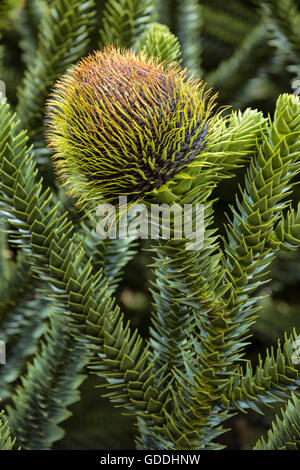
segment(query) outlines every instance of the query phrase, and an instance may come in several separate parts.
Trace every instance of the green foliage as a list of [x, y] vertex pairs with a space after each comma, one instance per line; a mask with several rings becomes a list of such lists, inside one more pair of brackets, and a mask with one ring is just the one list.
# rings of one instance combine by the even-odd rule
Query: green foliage
[[267, 441], [262, 437], [255, 446], [253, 450], [299, 450], [300, 446], [300, 424], [299, 420], [300, 412], [300, 404], [299, 399], [293, 394], [291, 400], [287, 403], [286, 407], [282, 412], [282, 418], [276, 417], [276, 422], [273, 423], [272, 428], [273, 429], [268, 432]]
[[[6, 349], [6, 364], [1, 367], [0, 372], [0, 388], [1, 398], [9, 400], [16, 382], [25, 370], [26, 362], [37, 350], [40, 337], [44, 334], [45, 330], [46, 320], [49, 313], [49, 310], [42, 299], [32, 299], [27, 295], [21, 295], [17, 298], [18, 302], [1, 323], [1, 340], [5, 341]], [[19, 294], [13, 288], [12, 290], [15, 294]], [[32, 288], [32, 284], [28, 289]]]
[[299, 366], [293, 363], [292, 359], [295, 354], [295, 345], [299, 338], [295, 333], [289, 336], [285, 335], [285, 340], [283, 346], [278, 339], [277, 350], [272, 349], [267, 351], [264, 360], [260, 355], [258, 359], [258, 364], [254, 370], [250, 360], [246, 362], [244, 367], [240, 367], [239, 374], [231, 378], [230, 385], [223, 398], [226, 405], [231, 406], [233, 405], [243, 412], [250, 408], [259, 413], [263, 414], [267, 407], [271, 408], [277, 403], [286, 401], [292, 392], [297, 392], [299, 386], [300, 376]]
[[[242, 39], [244, 39], [248, 33], [249, 34], [253, 27], [255, 21], [252, 15], [248, 12], [244, 12], [244, 15], [240, 16], [240, 12], [235, 12], [230, 8], [223, 7], [223, 9], [216, 9], [210, 2], [202, 7], [203, 15], [203, 31], [208, 35], [229, 44], [238, 45]], [[233, 6], [235, 2], [228, 2]]]
[[0, 30], [9, 28], [10, 25], [13, 20], [17, 10], [20, 9], [23, 0], [2, 0], [0, 7]]
[[[128, 326], [124, 325], [118, 308], [112, 308], [111, 300], [104, 295], [107, 289], [102, 283], [102, 289], [97, 288], [97, 275], [93, 281], [90, 264], [86, 262], [82, 249], [75, 242], [75, 237], [68, 238], [68, 223], [60, 218], [60, 223], [55, 230], [47, 209], [50, 200], [38, 198], [40, 183], [34, 184], [35, 171], [32, 157], [27, 157], [25, 166], [15, 165], [25, 150], [23, 134], [6, 134], [14, 137], [11, 145], [12, 151], [3, 160], [2, 173], [6, 182], [2, 188], [14, 206], [10, 223], [20, 227], [15, 218], [18, 213], [24, 233], [29, 230], [31, 241], [29, 245], [36, 259], [35, 268], [64, 295], [52, 294], [61, 301], [67, 295], [68, 308], [76, 324], [93, 344], [92, 349], [99, 350], [98, 359], [93, 360], [92, 365], [94, 372], [107, 378], [110, 398], [117, 403], [123, 403], [128, 410], [137, 412], [140, 417], [140, 427], [144, 436], [151, 435], [152, 420], [157, 423], [158, 438], [162, 445], [168, 448], [194, 447], [201, 437], [206, 443], [204, 447], [217, 446], [210, 441], [223, 431], [219, 424], [228, 416], [228, 412], [214, 414], [214, 405], [221, 399], [224, 388], [228, 383], [226, 368], [230, 370], [240, 357], [239, 351], [244, 345], [240, 338], [253, 320], [253, 301], [249, 302], [248, 294], [256, 287], [255, 273], [261, 278], [261, 270], [272, 258], [269, 251], [264, 252], [264, 246], [283, 208], [281, 187], [288, 188], [288, 182], [298, 168], [294, 163], [298, 155], [296, 148], [298, 135], [299, 104], [295, 98], [286, 95], [279, 98], [274, 122], [269, 129], [269, 139], [258, 146], [257, 156], [253, 159], [246, 181], [243, 202], [237, 205], [245, 220], [239, 229], [237, 209], [234, 213], [235, 232], [228, 226], [229, 241], [223, 263], [220, 255], [210, 256], [210, 265], [206, 272], [202, 270], [205, 283], [202, 295], [198, 278], [194, 287], [193, 275], [189, 274], [191, 267], [202, 267], [204, 252], [197, 253], [196, 261], [193, 254], [184, 261], [182, 252], [171, 247], [168, 251], [172, 264], [165, 259], [160, 259], [160, 265], [170, 267], [168, 275], [182, 271], [179, 290], [189, 291], [187, 306], [192, 306], [200, 336], [194, 338], [195, 350], [189, 347], [186, 355], [184, 343], [179, 350], [182, 355], [181, 364], [193, 372], [187, 376], [177, 368], [178, 359], [173, 363], [162, 361], [163, 365], [156, 367], [153, 354], [148, 348], [141, 352], [142, 343], [136, 332], [132, 334]], [[210, 323], [199, 314], [204, 304], [201, 296], [205, 293], [207, 307], [207, 289], [209, 285], [220, 285], [220, 290], [211, 291]], [[198, 424], [192, 430], [181, 410], [190, 408], [189, 417], [201, 415], [201, 421], [193, 421]], [[184, 298], [174, 296], [178, 281], [170, 286], [173, 309], [182, 305]], [[239, 151], [242, 156], [249, 148], [249, 132], [248, 139], [240, 140]], [[16, 186], [13, 192], [7, 184], [14, 172], [18, 174]], [[265, 127], [260, 115], [255, 116], [260, 120], [253, 127], [254, 135]], [[199, 189], [197, 198], [208, 198], [212, 188]], [[14, 131], [17, 127], [9, 115], [7, 106], [2, 109]], [[172, 319], [166, 330], [176, 334], [175, 339], [179, 339]], [[215, 282], [222, 271], [221, 280], [212, 284], [210, 278], [205, 279], [205, 274], [215, 276]], [[209, 168], [201, 173], [203, 188], [206, 170], [208, 178], [213, 179]], [[205, 406], [201, 406], [202, 387], [206, 390]], [[42, 261], [50, 264], [47, 272], [39, 267]], [[168, 292], [160, 280], [158, 286], [160, 292]], [[186, 202], [193, 196], [194, 191], [185, 193]], [[166, 279], [166, 275], [157, 271], [157, 279]], [[88, 311], [86, 305], [87, 292], [91, 302]], [[220, 324], [220, 306], [225, 313]], [[180, 191], [176, 186], [172, 190], [177, 197]], [[173, 382], [169, 376], [175, 364]], [[169, 385], [165, 388], [161, 385], [168, 379]], [[8, 128], [2, 118], [4, 133]], [[189, 338], [193, 331], [184, 330]], [[113, 371], [115, 379], [111, 382], [110, 375]], [[154, 350], [158, 347], [152, 341], [151, 345]], [[239, 254], [242, 247], [244, 251], [241, 259]], [[215, 427], [210, 424], [214, 415]], [[186, 391], [184, 395], [180, 391], [182, 386]], [[83, 261], [84, 265], [82, 272], [79, 267]], [[215, 371], [211, 380], [210, 369]], [[249, 113], [245, 114], [245, 120], [249, 120]], [[219, 357], [216, 349], [221, 346]], [[207, 390], [212, 391], [209, 400]], [[214, 344], [214, 355], [210, 352]], [[159, 394], [158, 390], [164, 390], [163, 394]], [[173, 384], [175, 392], [169, 387]], [[249, 205], [250, 196], [253, 202]]]
[[168, 27], [164, 25], [157, 23], [153, 23], [145, 30], [143, 34], [137, 42], [135, 48], [137, 52], [143, 51], [149, 59], [151, 57], [156, 57], [167, 64], [173, 62], [180, 62], [180, 54], [181, 56], [180, 46], [177, 37], [171, 33]]
[[43, 130], [43, 119], [45, 102], [50, 91], [55, 82], [66, 69], [75, 61], [84, 54], [88, 43], [88, 34], [93, 24], [94, 13], [93, 8], [93, 0], [83, 2], [79, 0], [71, 2], [67, 0], [55, 0], [50, 4], [41, 21], [38, 38], [38, 45], [33, 62], [29, 62], [22, 84], [18, 90], [18, 104], [17, 111], [22, 121], [23, 126], [29, 130], [32, 139], [39, 137]]
[[133, 46], [135, 42], [151, 22], [153, 17], [153, 0], [108, 0], [103, 15], [103, 28], [100, 32], [101, 40], [100, 46], [108, 45], [112, 44], [116, 46], [129, 48]]
[[298, 203], [298, 207], [297, 211], [291, 208], [287, 214], [281, 218], [274, 230], [271, 237], [269, 242], [272, 248], [278, 248], [285, 249], [288, 251], [295, 251], [299, 247], [300, 243], [300, 207]]
[[[50, 325], [44, 336], [40, 349], [35, 356], [32, 362], [28, 364], [27, 372], [22, 378], [22, 384], [17, 387], [12, 396], [12, 405], [7, 406], [7, 415], [10, 428], [16, 436], [23, 449], [38, 450], [48, 450], [55, 441], [62, 438], [65, 431], [58, 425], [72, 414], [66, 408], [81, 398], [77, 389], [85, 377], [81, 371], [86, 362], [86, 354], [74, 340], [69, 329], [65, 325], [58, 311], [54, 310], [50, 318]], [[27, 413], [30, 408], [30, 414]]]
[[295, 1], [293, 0], [285, 0], [281, 1], [277, 0], [264, 0], [262, 3], [266, 9], [269, 14], [269, 17], [273, 25], [275, 32], [278, 31], [285, 36], [288, 41], [291, 48], [298, 58], [299, 61], [300, 53], [300, 12]]
[[[56, 426], [70, 415], [65, 408], [79, 398], [77, 390], [84, 377], [79, 373], [86, 361], [82, 351], [78, 349], [76, 341], [67, 327], [57, 313], [50, 315], [50, 325], [45, 334], [45, 340], [36, 354], [32, 365], [29, 365], [21, 387], [16, 390], [16, 398], [12, 397], [12, 402], [16, 409], [9, 407], [9, 422], [15, 429], [17, 438], [24, 448], [40, 448], [47, 449], [56, 440], [62, 437], [63, 431]], [[8, 105], [4, 105], [1, 115], [1, 153], [11, 159], [12, 164], [5, 157], [6, 172], [15, 174], [19, 172], [22, 179], [18, 161], [23, 160], [26, 150], [24, 146], [24, 133], [17, 134], [16, 125], [9, 114]], [[33, 162], [29, 160], [25, 166], [28, 172], [23, 180], [23, 188], [28, 190], [31, 198], [28, 202], [31, 206], [29, 216], [32, 211], [36, 212], [35, 202], [41, 189], [34, 185], [36, 171], [32, 173]], [[38, 220], [30, 219], [34, 226], [38, 226], [38, 231], [31, 241], [41, 243], [42, 237]], [[7, 197], [3, 199], [7, 205], [9, 198], [18, 200], [18, 196], [13, 197], [12, 191], [7, 191], [2, 187]], [[37, 406], [32, 414], [32, 420], [30, 425], [28, 419], [28, 409], [33, 403]], [[43, 263], [43, 257], [41, 260], [41, 248], [37, 248], [37, 259]], [[30, 249], [24, 229], [25, 242], [24, 249]], [[18, 342], [14, 347], [14, 358], [18, 353]], [[21, 336], [31, 333], [27, 330], [21, 330]], [[22, 351], [25, 345], [23, 339], [21, 351], [26, 355], [26, 349]], [[9, 370], [10, 374], [18, 372], [17, 368]], [[25, 229], [24, 216], [20, 221]], [[44, 201], [41, 197], [41, 205], [45, 208]], [[11, 358], [7, 366], [13, 366]], [[17, 185], [21, 189], [19, 177]], [[18, 394], [22, 395], [22, 400], [18, 399]], [[51, 231], [51, 219], [48, 227]], [[51, 215], [47, 212], [48, 221]], [[15, 217], [14, 221], [20, 227]], [[10, 140], [10, 147], [6, 140]], [[19, 426], [19, 419], [23, 425]], [[14, 162], [18, 167], [12, 166]], [[37, 403], [37, 395], [40, 399]]]
[[263, 144], [258, 147], [257, 156], [252, 159], [245, 181], [245, 189], [241, 200], [237, 200], [237, 209], [233, 209], [233, 219], [227, 227], [227, 235], [228, 239], [225, 243], [226, 255], [225, 266], [228, 279], [237, 292], [245, 290], [249, 293], [256, 286], [256, 282], [261, 279], [264, 270], [271, 260], [272, 256], [267, 245], [275, 223], [280, 219], [281, 213], [287, 206], [287, 202], [282, 202], [290, 193], [290, 182], [300, 169], [297, 160], [299, 156], [298, 144], [299, 132], [299, 103], [290, 95], [282, 95], [278, 100], [273, 123]]
[[[180, 44], [181, 43], [183, 62], [186, 67], [193, 73], [200, 76], [202, 75], [201, 60], [200, 33], [203, 22], [202, 14], [202, 10], [197, 0], [183, 0], [179, 2], [178, 11], [178, 29], [177, 33]], [[188, 23], [188, 29], [186, 26]]]
[[47, 2], [43, 0], [26, 0], [24, 8], [22, 11], [22, 18], [20, 31], [22, 38], [20, 42], [20, 46], [23, 51], [23, 62], [28, 66], [34, 62], [37, 48], [38, 48], [38, 42], [39, 28], [43, 17], [49, 16], [49, 12]]
[[200, 32], [202, 24], [202, 10], [197, 0], [167, 1], [164, 2], [156, 1], [156, 8], [158, 20], [168, 26], [173, 34], [178, 38], [181, 47], [183, 62], [184, 66], [188, 67], [190, 71], [197, 75], [201, 75], [201, 57], [200, 36]]
[[3, 419], [3, 410], [0, 414], [0, 450], [13, 450], [14, 445], [15, 441], [12, 439], [8, 425], [7, 420]]
[[[84, 251], [78, 243], [76, 251], [69, 237], [72, 227], [66, 219], [66, 214], [58, 216], [58, 206], [53, 204], [53, 199], [48, 190], [40, 197], [42, 189], [41, 179], [35, 182], [37, 173], [33, 159], [25, 145], [24, 132], [18, 133], [18, 125], [10, 113], [8, 105], [1, 105], [1, 153], [3, 158], [2, 183], [14, 175], [16, 179], [16, 192], [4, 184], [2, 188], [5, 206], [16, 203], [13, 216], [9, 219], [12, 226], [22, 227], [24, 249], [31, 251], [31, 262], [35, 270], [46, 281], [51, 281], [54, 291], [52, 295], [62, 306], [66, 305], [74, 313], [75, 319], [79, 316], [78, 301], [82, 302], [82, 308], [86, 308], [85, 300], [90, 293], [90, 281], [91, 263], [87, 263]], [[50, 330], [46, 333], [45, 340], [35, 358], [33, 364], [28, 366], [28, 371], [13, 401], [15, 408], [9, 407], [9, 420], [16, 432], [16, 436], [24, 448], [40, 448], [47, 449], [52, 443], [63, 435], [62, 430], [56, 426], [69, 415], [65, 408], [79, 398], [76, 389], [83, 380], [79, 374], [85, 362], [85, 358], [81, 359], [84, 352], [76, 347], [77, 342], [56, 313], [50, 325]], [[104, 282], [101, 271], [94, 277], [100, 281], [95, 299], [91, 306], [91, 314], [100, 312], [112, 303], [103, 294], [107, 288], [100, 287]], [[30, 425], [25, 417], [28, 408], [33, 402], [37, 405]], [[118, 270], [111, 267], [109, 272], [111, 280], [118, 275]], [[44, 395], [44, 383], [53, 393]], [[57, 373], [57, 360], [61, 361], [60, 371], [61, 375]], [[69, 278], [61, 271], [60, 266], [67, 270]], [[19, 209], [28, 211], [25, 217], [21, 215]], [[36, 393], [41, 397], [41, 401], [36, 403]], [[45, 273], [45, 262], [51, 266]], [[79, 275], [78, 279], [71, 278], [75, 273]], [[75, 264], [74, 268], [70, 264], [71, 258]], [[92, 325], [92, 319], [88, 319], [88, 324]], [[59, 236], [58, 245], [54, 239]], [[20, 401], [19, 396], [27, 397]], [[78, 262], [82, 268], [78, 271]], [[125, 330], [128, 337], [128, 325]], [[39, 421], [39, 428], [35, 425]], [[21, 160], [26, 165], [21, 165]], [[20, 190], [24, 193], [21, 197]], [[93, 308], [97, 310], [93, 313]]]
[[266, 24], [262, 23], [252, 30], [244, 39], [241, 44], [232, 55], [229, 59], [222, 61], [218, 68], [207, 75], [207, 80], [210, 86], [220, 90], [222, 99], [226, 102], [232, 100], [238, 91], [245, 87], [247, 81], [256, 76], [259, 69], [266, 64], [270, 56], [270, 47], [267, 41], [267, 33]]
[[[7, 345], [7, 363], [0, 368], [0, 395], [6, 413], [0, 415], [0, 449], [13, 449], [16, 443], [24, 449], [49, 449], [64, 436], [62, 425], [71, 414], [70, 407], [80, 399], [79, 388], [88, 372], [94, 375], [97, 388], [118, 408], [135, 418], [138, 431], [136, 441], [138, 449], [222, 449], [221, 435], [227, 430], [227, 419], [238, 413], [254, 412], [264, 415], [283, 405], [282, 418], [276, 417], [268, 436], [259, 440], [254, 449], [299, 449], [299, 364], [294, 359], [299, 332], [294, 331], [253, 361], [246, 357], [255, 321], [260, 317], [261, 289], [269, 280], [273, 263], [285, 251], [294, 253], [300, 243], [300, 206], [296, 209], [291, 200], [299, 172], [300, 103], [297, 97], [282, 92], [276, 102], [274, 116], [267, 119], [256, 109], [216, 112], [214, 116], [206, 116], [212, 125], [207, 144], [185, 168], [179, 167], [169, 180], [140, 196], [143, 203], [203, 204], [204, 225], [203, 246], [197, 250], [186, 250], [186, 239], [157, 240], [150, 248], [152, 308], [149, 333], [140, 331], [124, 314], [118, 302], [125, 267], [137, 253], [137, 243], [132, 239], [100, 240], [95, 232], [97, 219], [91, 211], [81, 220], [82, 214], [66, 196], [63, 189], [57, 191], [53, 174], [38, 163], [46, 162], [51, 151], [44, 144], [44, 108], [55, 81], [95, 44], [118, 46], [144, 52], [147, 57], [154, 56], [163, 61], [162, 70], [168, 70], [169, 64], [178, 61], [219, 90], [221, 103], [246, 103], [253, 99], [253, 83], [270, 92], [263, 102], [271, 101], [273, 110], [276, 94], [286, 89], [289, 79], [281, 70], [283, 65], [295, 66], [299, 57], [299, 10], [295, 1], [262, 0], [260, 9], [249, 8], [251, 2], [194, 0], [156, 2], [156, 18], [153, 1], [126, 0], [88, 1], [52, 0], [26, 0], [17, 21], [8, 7], [0, 18], [1, 41], [0, 62], [1, 80], [25, 74], [18, 88], [16, 115], [8, 103], [0, 103], [0, 197], [1, 227], [0, 339]], [[216, 191], [226, 191], [226, 181], [232, 182], [233, 204], [224, 205], [227, 217], [224, 228], [216, 215]], [[179, 147], [191, 133], [192, 108], [186, 120], [186, 134], [176, 141]], [[15, 79], [8, 83], [8, 96], [14, 105]], [[22, 66], [18, 71], [10, 58], [18, 57]], [[113, 136], [111, 131], [106, 137], [111, 149]], [[135, 139], [133, 118], [130, 137]], [[6, 5], [20, 7], [18, 1]], [[179, 119], [176, 130], [183, 130]], [[295, 277], [289, 264], [289, 276]], [[146, 104], [151, 119], [151, 106]], [[235, 178], [239, 174], [239, 189]]]

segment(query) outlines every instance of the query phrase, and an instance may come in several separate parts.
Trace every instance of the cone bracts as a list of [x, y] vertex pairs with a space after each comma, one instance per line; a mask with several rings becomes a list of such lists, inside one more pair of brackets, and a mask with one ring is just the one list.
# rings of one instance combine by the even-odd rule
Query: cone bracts
[[205, 163], [201, 157], [204, 151], [208, 149], [216, 121], [212, 115], [213, 99], [205, 89], [205, 85], [197, 79], [187, 78], [186, 72], [175, 65], [161, 65], [158, 60], [139, 54], [108, 48], [103, 51], [96, 52], [80, 62], [57, 83], [48, 104], [48, 139], [55, 152], [55, 161], [57, 170], [70, 192], [83, 205], [96, 204], [103, 200], [113, 202], [120, 196], [127, 196], [129, 202], [138, 201], [154, 191], [167, 189], [170, 181], [183, 170], [192, 164], [198, 166]]

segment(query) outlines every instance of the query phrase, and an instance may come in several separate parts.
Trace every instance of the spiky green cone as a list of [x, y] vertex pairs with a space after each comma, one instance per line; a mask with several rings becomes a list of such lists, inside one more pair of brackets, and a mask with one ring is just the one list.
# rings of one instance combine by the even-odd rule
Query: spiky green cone
[[84, 206], [95, 207], [101, 202], [117, 202], [120, 196], [127, 196], [129, 204], [153, 196], [157, 201], [170, 202], [175, 194], [174, 189], [186, 179], [186, 170], [192, 165], [194, 172], [206, 164], [205, 154], [213, 143], [215, 131], [218, 126], [217, 113], [212, 113], [214, 99], [199, 79], [187, 78], [186, 72], [174, 64], [166, 65], [141, 53], [137, 55], [133, 52], [108, 48], [101, 52], [97, 52], [84, 59], [57, 83], [48, 104], [48, 139], [55, 152], [56, 168], [71, 194]]

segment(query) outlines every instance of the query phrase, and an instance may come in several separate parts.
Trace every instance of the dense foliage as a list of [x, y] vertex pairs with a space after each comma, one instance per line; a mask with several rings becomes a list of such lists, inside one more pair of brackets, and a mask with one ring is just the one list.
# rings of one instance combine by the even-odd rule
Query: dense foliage
[[[131, 430], [132, 422], [136, 423], [136, 449], [222, 449], [226, 443], [223, 435], [235, 416], [262, 415], [275, 417], [268, 433], [259, 437], [253, 449], [300, 449], [299, 385], [300, 373], [296, 350], [300, 324], [295, 314], [279, 322], [274, 295], [299, 283], [300, 210], [294, 189], [300, 170], [300, 104], [298, 96], [300, 69], [300, 2], [295, 0], [226, 1], [155, 0], [5, 0], [0, 5], [0, 79], [5, 83], [7, 99], [0, 101], [0, 247], [0, 339], [6, 344], [6, 364], [0, 364], [0, 449], [49, 449], [59, 445], [72, 412], [79, 410], [92, 420], [87, 397], [95, 397], [87, 384], [101, 388], [92, 404], [98, 409], [95, 434], [103, 438], [99, 422], [109, 409], [111, 428], [119, 418], [116, 412], [106, 406], [108, 400], [130, 418], [122, 424]], [[102, 240], [97, 236], [95, 211], [84, 199], [109, 198], [109, 188], [140, 194], [138, 200], [149, 203], [204, 204], [204, 244], [200, 250], [186, 250], [185, 240], [161, 240], [142, 244], [143, 252], [133, 238]], [[105, 71], [105, 91], [80, 96], [71, 78], [77, 74], [74, 64], [97, 49], [98, 59], [117, 48], [119, 60], [141, 61], [161, 74], [158, 81], [140, 79], [143, 95], [138, 93], [138, 79], [128, 93], [128, 101], [103, 105], [99, 100], [121, 91], [124, 98], [127, 67], [119, 80], [117, 68]], [[52, 168], [53, 146], [65, 163], [70, 198]], [[258, 354], [252, 352], [253, 336], [267, 338], [268, 348]], [[203, 88], [205, 83], [219, 94], [216, 100], [224, 109], [214, 108]], [[60, 134], [52, 146], [47, 146], [46, 137], [50, 125], [59, 126]], [[65, 107], [57, 114], [57, 93], [67, 84]], [[128, 286], [137, 286], [143, 276], [147, 279], [140, 289], [140, 307]], [[93, 77], [101, 81], [104, 73], [97, 62]], [[100, 176], [98, 186], [85, 180], [94, 173]], [[98, 117], [90, 103], [87, 98], [97, 96]], [[160, 153], [164, 164], [155, 171], [155, 157]], [[104, 167], [108, 158], [114, 158], [113, 172]], [[88, 59], [80, 65], [83, 76], [89, 66]], [[124, 102], [131, 131], [124, 124]], [[74, 145], [88, 164], [80, 164]], [[100, 113], [104, 131], [97, 136]], [[169, 173], [161, 180], [157, 175], [166, 167]], [[269, 311], [271, 328], [263, 327]], [[194, 74], [204, 80], [203, 85], [193, 81]], [[149, 188], [149, 174], [156, 184]], [[172, 92], [163, 90], [168, 83]]]

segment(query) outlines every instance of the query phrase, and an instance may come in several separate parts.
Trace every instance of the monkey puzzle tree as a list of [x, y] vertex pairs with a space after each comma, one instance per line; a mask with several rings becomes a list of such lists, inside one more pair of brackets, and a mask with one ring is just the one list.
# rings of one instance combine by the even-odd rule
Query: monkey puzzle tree
[[[290, 206], [291, 191], [299, 169], [300, 103], [296, 96], [285, 94], [279, 96], [273, 118], [266, 119], [261, 112], [249, 108], [243, 111], [218, 110], [205, 85], [174, 61], [179, 59], [179, 43], [166, 27], [153, 23], [152, 2], [109, 1], [105, 7], [101, 44], [117, 42], [126, 48], [105, 47], [70, 67], [85, 52], [87, 39], [96, 15], [94, 2], [73, 2], [54, 0], [42, 15], [37, 54], [29, 61], [15, 114], [7, 102], [0, 104], [0, 151], [1, 217], [7, 228], [10, 243], [18, 253], [17, 261], [4, 261], [2, 272], [1, 331], [8, 345], [12, 344], [9, 363], [1, 367], [0, 397], [9, 399], [5, 407], [5, 419], [0, 424], [1, 446], [5, 448], [13, 447], [12, 437], [23, 449], [47, 449], [64, 434], [60, 424], [70, 415], [69, 406], [79, 399], [78, 388], [84, 379], [84, 369], [105, 380], [106, 395], [116, 405], [137, 418], [137, 449], [221, 449], [217, 437], [226, 431], [226, 420], [235, 413], [251, 410], [264, 414], [266, 406], [284, 405], [283, 416], [274, 423], [267, 439], [261, 438], [254, 449], [299, 449], [299, 367], [295, 358], [296, 332], [260, 357], [255, 367], [245, 357], [251, 334], [250, 329], [258, 315], [256, 290], [268, 280], [268, 269], [280, 249], [296, 250], [300, 243], [299, 212]], [[133, 239], [100, 240], [96, 234], [95, 208], [103, 201], [115, 202], [123, 194], [132, 202], [204, 205], [204, 243], [200, 250], [187, 250], [185, 238], [153, 241], [152, 288], [153, 308], [149, 338], [145, 340], [125, 319], [115, 297], [122, 270], [135, 253]], [[226, 208], [228, 219], [224, 236], [220, 236], [214, 214], [214, 192], [240, 168], [245, 168], [244, 186], [236, 190], [236, 204]], [[63, 184], [76, 200], [80, 211], [74, 221], [72, 201], [66, 206], [63, 202], [63, 189], [58, 191], [40, 176], [53, 149], [55, 162]], [[128, 19], [124, 30], [113, 27], [120, 16]], [[45, 148], [44, 137], [45, 128], [51, 150]], [[21, 381], [15, 386], [15, 378], [21, 373]]]

